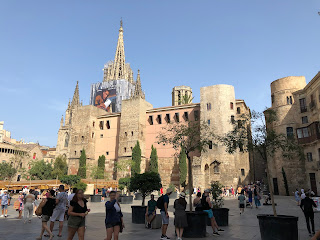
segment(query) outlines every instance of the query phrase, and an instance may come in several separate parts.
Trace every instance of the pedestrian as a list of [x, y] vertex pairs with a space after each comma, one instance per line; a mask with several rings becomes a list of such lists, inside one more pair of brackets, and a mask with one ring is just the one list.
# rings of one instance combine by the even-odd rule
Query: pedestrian
[[198, 192], [196, 196], [196, 197], [193, 202], [193, 206], [195, 207], [195, 211], [202, 211], [203, 209], [202, 210], [201, 199], [201, 192]]
[[19, 194], [18, 199], [19, 205], [17, 209], [17, 210], [19, 213], [18, 219], [21, 219], [22, 217], [22, 212], [24, 208], [23, 202], [24, 204], [24, 199], [23, 192], [21, 191], [19, 191]]
[[67, 203], [68, 203], [67, 198], [68, 197], [66, 191], [65, 193], [64, 185], [60, 185], [59, 188], [59, 192], [56, 197], [56, 206], [51, 217], [50, 218], [50, 231], [52, 232], [54, 227], [54, 223], [57, 219], [59, 222], [59, 232], [57, 236], [60, 237], [62, 237], [63, 222], [64, 220]]
[[245, 199], [244, 192], [243, 190], [238, 197], [239, 202], [240, 214], [240, 216], [243, 212], [244, 214], [245, 203], [246, 197]]
[[82, 189], [78, 189], [80, 190], [77, 190], [73, 198], [70, 202], [70, 206], [68, 210], [69, 219], [68, 220], [68, 240], [72, 240], [76, 232], [78, 233], [78, 239], [80, 240], [84, 240], [85, 228], [85, 218], [89, 211], [90, 213], [90, 209], [87, 208], [87, 201], [84, 197], [84, 192]]
[[297, 206], [301, 205], [300, 204], [300, 200], [299, 191], [297, 188], [296, 191], [294, 193], [295, 199], [297, 203]]
[[77, 188], [73, 188], [72, 191], [73, 192], [69, 195], [68, 196], [67, 200], [68, 198], [68, 206], [70, 206], [70, 202], [71, 202], [78, 189]]
[[231, 184], [231, 193], [232, 197], [235, 197], [235, 194], [234, 189]]
[[[313, 207], [317, 207], [313, 200], [311, 198], [310, 200], [310, 195], [311, 194], [307, 193], [305, 198], [301, 200], [301, 204], [300, 207], [302, 210], [305, 216], [306, 221], [307, 225], [308, 233], [309, 231], [309, 236], [312, 236], [312, 234], [315, 234], [314, 223], [314, 216]], [[311, 235], [310, 224], [309, 219], [311, 222], [312, 229], [312, 233]]]
[[105, 227], [106, 225], [107, 238], [104, 240], [111, 240], [114, 236], [113, 240], [118, 240], [119, 238], [119, 232], [122, 232], [122, 230], [125, 226], [123, 220], [123, 214], [122, 214], [120, 205], [117, 200], [119, 196], [118, 195], [115, 191], [110, 191], [109, 196], [110, 200], [105, 203], [106, 210]]
[[35, 214], [36, 210], [40, 203], [40, 193], [38, 189], [39, 188], [35, 188], [34, 193], [33, 193], [35, 197], [34, 208], [33, 216], [34, 215], [35, 217]]
[[261, 197], [258, 192], [258, 191], [256, 186], [254, 189], [254, 193], [253, 191], [254, 195], [255, 205], [257, 209], [260, 205], [261, 207], [261, 205], [260, 201]]
[[105, 185], [102, 189], [102, 200], [100, 200], [104, 202], [106, 197], [106, 187]]
[[152, 221], [155, 219], [156, 215], [156, 211], [157, 207], [156, 208], [157, 203], [154, 199], [154, 195], [152, 193], [151, 195], [151, 200], [149, 200], [147, 205], [146, 214], [147, 228], [150, 229], [151, 229], [152, 226], [151, 225]]
[[10, 202], [11, 198], [9, 195], [7, 190], [4, 190], [2, 194], [0, 196], [1, 201], [2, 215], [0, 217], [6, 217], [8, 216], [7, 212], [8, 214], [8, 206], [10, 206]]
[[301, 189], [301, 200], [303, 200], [306, 196], [305, 191], [304, 193], [304, 189]]
[[167, 230], [169, 223], [169, 215], [168, 211], [169, 201], [169, 196], [171, 195], [172, 191], [172, 189], [170, 188], [168, 188], [165, 195], [161, 196], [162, 198], [162, 202], [160, 211], [162, 219], [162, 231], [161, 240], [170, 239], [170, 238], [166, 236]]
[[24, 223], [26, 223], [28, 218], [28, 222], [31, 223], [32, 218], [33, 214], [33, 210], [34, 206], [33, 206], [35, 199], [35, 197], [32, 190], [30, 188], [29, 192], [30, 193], [26, 195], [24, 199]]
[[177, 238], [178, 240], [182, 240], [183, 231], [188, 225], [187, 220], [187, 216], [185, 211], [187, 204], [185, 197], [186, 196], [184, 192], [181, 192], [178, 200], [177, 198], [174, 203], [175, 215], [174, 223], [176, 230]]
[[42, 209], [42, 214], [41, 218], [42, 220], [42, 224], [40, 236], [35, 240], [42, 240], [42, 236], [46, 230], [48, 234], [43, 235], [46, 237], [49, 237], [49, 240], [52, 240], [54, 236], [47, 224], [47, 223], [52, 215], [54, 209], [56, 204], [54, 197], [53, 199], [54, 191], [52, 190], [47, 192], [45, 197], [42, 200], [38, 207], [41, 207]]
[[219, 236], [220, 234], [219, 235], [218, 231], [223, 231], [225, 230], [219, 228], [213, 215], [212, 207], [212, 203], [211, 203], [209, 195], [210, 191], [208, 188], [207, 190], [205, 190], [202, 196], [201, 203], [203, 211], [207, 213], [209, 218], [211, 222], [211, 226], [213, 231], [213, 235], [215, 236]]
[[160, 195], [163, 195], [164, 191], [163, 192], [163, 188], [160, 188]]
[[252, 204], [253, 200], [252, 202], [253, 198], [253, 193], [250, 187], [249, 186], [247, 193], [247, 195], [250, 207], [252, 208], [253, 206], [253, 202]]

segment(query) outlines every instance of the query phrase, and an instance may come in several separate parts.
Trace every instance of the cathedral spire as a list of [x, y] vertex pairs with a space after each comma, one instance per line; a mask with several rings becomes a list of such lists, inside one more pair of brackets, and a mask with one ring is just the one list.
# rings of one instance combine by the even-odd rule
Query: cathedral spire
[[62, 115], [60, 123], [60, 127], [63, 127], [64, 119], [63, 120], [63, 115]]
[[145, 99], [145, 96], [142, 90], [140, 76], [140, 70], [138, 70], [137, 78], [136, 81], [135, 86], [135, 90], [133, 96], [134, 97], [140, 97], [144, 99]]
[[114, 79], [120, 79], [125, 78], [126, 74], [125, 63], [125, 53], [124, 49], [123, 30], [123, 24], [122, 19], [121, 19], [117, 46], [114, 62], [114, 68], [113, 75]]
[[73, 108], [78, 106], [80, 105], [79, 96], [79, 89], [78, 80], [76, 86], [73, 97], [71, 104], [72, 109]]

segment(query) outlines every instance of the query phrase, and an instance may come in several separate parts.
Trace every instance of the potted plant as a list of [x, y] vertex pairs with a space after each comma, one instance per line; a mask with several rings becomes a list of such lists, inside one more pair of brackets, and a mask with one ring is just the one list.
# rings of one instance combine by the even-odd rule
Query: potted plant
[[101, 167], [97, 165], [98, 166], [91, 166], [90, 171], [90, 177], [93, 179], [95, 179], [94, 191], [93, 195], [90, 195], [91, 199], [91, 202], [101, 202], [101, 199], [102, 195], [100, 194], [96, 194], [96, 192], [95, 190], [97, 189], [98, 185], [97, 183], [98, 179], [105, 179], [104, 168]]
[[144, 224], [145, 222], [145, 211], [146, 213], [145, 199], [147, 195], [156, 190], [160, 190], [161, 186], [162, 188], [161, 181], [160, 175], [154, 172], [146, 172], [141, 174], [136, 174], [132, 177], [131, 178], [130, 183], [130, 187], [129, 187], [131, 191], [139, 191], [142, 195], [142, 205], [140, 206], [131, 206], [132, 210], [132, 223], [140, 224]]
[[[193, 184], [192, 169], [192, 153], [197, 152], [201, 153], [207, 150], [210, 144], [213, 144], [212, 140], [214, 140], [214, 134], [206, 123], [203, 122], [201, 123], [197, 121], [189, 121], [186, 123], [172, 123], [168, 124], [164, 127], [162, 132], [157, 136], [159, 144], [170, 144], [176, 151], [177, 156], [183, 152], [184, 152], [187, 158], [188, 162], [188, 181], [189, 203], [192, 203]], [[188, 227], [184, 231], [183, 236], [187, 238], [190, 237], [206, 237], [206, 224], [207, 214], [204, 212], [193, 212], [192, 204], [189, 204], [189, 211], [187, 211]]]
[[127, 189], [129, 188], [130, 184], [130, 178], [128, 177], [124, 178], [120, 178], [118, 182], [119, 184], [119, 189], [125, 194], [121, 194], [119, 198], [119, 202], [121, 202], [123, 204], [132, 204], [133, 202], [133, 196], [127, 196]]
[[[297, 142], [294, 136], [288, 136], [284, 134], [278, 134], [273, 128], [273, 127], [277, 119], [276, 111], [268, 109], [261, 113], [253, 111], [251, 115], [242, 115], [240, 121], [243, 123], [234, 123], [234, 129], [225, 136], [219, 138], [219, 140], [225, 144], [229, 153], [233, 153], [238, 150], [243, 151], [254, 151], [259, 153], [261, 157], [266, 163], [267, 180], [269, 188], [272, 206], [273, 214], [260, 214], [258, 215], [261, 237], [262, 240], [272, 240], [276, 239], [287, 240], [298, 240], [298, 227], [297, 225], [298, 217], [294, 216], [278, 215], [276, 209], [274, 200], [273, 187], [268, 162], [269, 158], [274, 157], [275, 153], [283, 154], [282, 156], [289, 159], [295, 157], [299, 157], [302, 161], [304, 157], [303, 151]], [[252, 134], [252, 139], [248, 139], [247, 136]], [[250, 127], [250, 121], [252, 126], [252, 133]]]
[[[217, 181], [213, 181], [211, 184], [211, 188], [210, 189], [212, 196], [212, 204], [213, 208], [212, 208], [215, 219], [219, 227], [222, 226], [228, 226], [229, 209], [227, 208], [223, 208], [224, 202], [223, 203], [222, 188], [224, 187], [221, 183]], [[209, 226], [211, 226], [211, 222], [209, 218], [208, 217], [207, 224]]]

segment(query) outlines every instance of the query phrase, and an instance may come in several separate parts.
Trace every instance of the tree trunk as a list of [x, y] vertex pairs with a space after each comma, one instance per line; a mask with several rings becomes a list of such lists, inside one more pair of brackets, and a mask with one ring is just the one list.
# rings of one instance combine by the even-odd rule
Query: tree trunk
[[145, 196], [146, 198], [145, 194], [142, 194], [142, 206], [145, 206]]
[[266, 149], [264, 149], [264, 156], [266, 163], [267, 177], [268, 181], [268, 185], [270, 193], [271, 200], [272, 204], [273, 213], [276, 218], [277, 214], [274, 200], [273, 187], [271, 176], [268, 164], [267, 154], [266, 153]]
[[192, 169], [192, 164], [191, 157], [190, 157], [188, 152], [186, 152], [187, 157], [188, 161], [188, 177], [189, 193], [189, 209], [191, 213], [192, 211], [192, 200], [193, 186]]

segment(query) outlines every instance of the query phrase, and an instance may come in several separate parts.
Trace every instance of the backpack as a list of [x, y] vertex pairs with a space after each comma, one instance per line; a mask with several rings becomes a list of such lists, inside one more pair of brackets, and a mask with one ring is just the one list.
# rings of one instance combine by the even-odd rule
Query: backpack
[[157, 201], [156, 205], [158, 209], [163, 209], [164, 207], [164, 202], [163, 195], [161, 195], [157, 200]]

